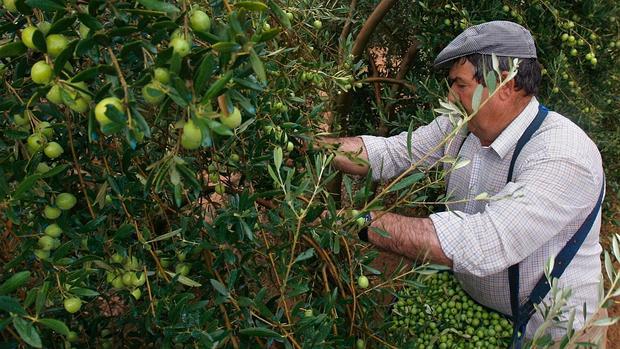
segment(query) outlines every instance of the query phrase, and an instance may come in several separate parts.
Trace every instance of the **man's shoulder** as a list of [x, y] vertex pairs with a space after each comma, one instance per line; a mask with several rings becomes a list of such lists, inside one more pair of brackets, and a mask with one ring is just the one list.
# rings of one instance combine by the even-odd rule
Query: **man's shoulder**
[[541, 126], [539, 130], [534, 136], [532, 140], [534, 145], [548, 156], [570, 159], [580, 162], [586, 162], [591, 164], [600, 162], [600, 153], [596, 145], [584, 130], [566, 116], [554, 111], [550, 111], [545, 121]]
[[596, 148], [595, 144], [586, 132], [572, 120], [556, 111], [550, 111], [547, 118], [541, 127], [541, 133], [546, 138], [551, 138], [557, 142], [551, 142], [551, 144], [558, 144], [564, 146], [575, 147], [580, 148], [579, 145], [588, 145]]

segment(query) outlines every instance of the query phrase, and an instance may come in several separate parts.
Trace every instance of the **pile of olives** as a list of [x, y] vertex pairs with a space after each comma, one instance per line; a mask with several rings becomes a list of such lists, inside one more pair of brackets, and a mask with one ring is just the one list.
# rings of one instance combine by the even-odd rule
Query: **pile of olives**
[[389, 328], [389, 335], [397, 341], [404, 343], [403, 348], [438, 348], [442, 349], [455, 348], [505, 348], [509, 347], [512, 334], [512, 324], [504, 315], [479, 305], [466, 294], [452, 274], [445, 272], [424, 276], [421, 280], [419, 285], [406, 287], [398, 293], [398, 299], [391, 310], [391, 324]]

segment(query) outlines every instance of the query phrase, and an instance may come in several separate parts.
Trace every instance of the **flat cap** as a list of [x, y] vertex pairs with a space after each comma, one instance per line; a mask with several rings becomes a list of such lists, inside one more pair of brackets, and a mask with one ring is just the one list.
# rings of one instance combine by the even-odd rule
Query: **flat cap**
[[537, 58], [535, 43], [530, 32], [519, 24], [507, 21], [492, 21], [476, 25], [468, 28], [460, 34], [441, 51], [434, 62], [434, 67], [441, 67], [455, 59], [476, 53], [481, 54], [490, 54], [494, 53], [498, 56], [506, 56], [516, 58]]

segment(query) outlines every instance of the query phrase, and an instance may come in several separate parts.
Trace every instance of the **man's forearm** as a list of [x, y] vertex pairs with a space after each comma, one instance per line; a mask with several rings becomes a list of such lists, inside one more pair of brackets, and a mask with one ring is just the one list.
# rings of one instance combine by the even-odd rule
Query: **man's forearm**
[[[433, 224], [429, 218], [414, 218], [391, 213], [373, 213], [373, 221], [368, 230], [368, 235], [369, 241], [379, 248], [401, 255], [412, 260], [428, 261], [452, 267], [452, 261], [444, 253], [442, 249]], [[372, 227], [376, 227], [385, 231], [389, 234], [389, 237], [384, 237], [373, 231]]]
[[368, 155], [364, 145], [363, 140], [359, 137], [348, 137], [346, 138], [321, 138], [318, 143], [333, 145], [338, 147], [336, 150], [336, 157], [334, 160], [334, 166], [341, 171], [350, 174], [363, 176], [367, 174], [369, 169], [368, 162]]

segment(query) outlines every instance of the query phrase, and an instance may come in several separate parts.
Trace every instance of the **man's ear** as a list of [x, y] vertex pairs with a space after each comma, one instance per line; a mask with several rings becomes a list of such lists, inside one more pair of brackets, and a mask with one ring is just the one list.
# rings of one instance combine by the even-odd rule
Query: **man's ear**
[[[516, 89], [516, 86], [514, 76], [510, 81], [506, 82], [497, 92], [498, 98], [500, 98], [500, 100], [507, 100], [511, 98], [514, 94], [518, 92]], [[502, 71], [502, 80], [506, 79], [508, 75], [508, 72], [504, 71], [503, 73]]]

